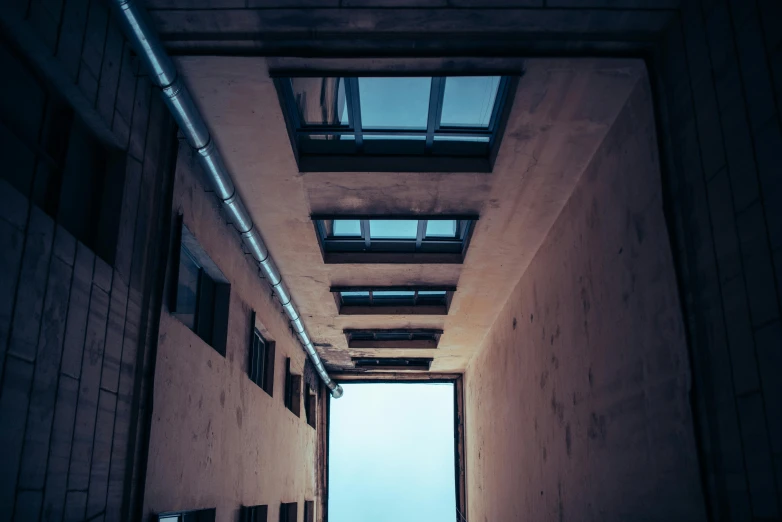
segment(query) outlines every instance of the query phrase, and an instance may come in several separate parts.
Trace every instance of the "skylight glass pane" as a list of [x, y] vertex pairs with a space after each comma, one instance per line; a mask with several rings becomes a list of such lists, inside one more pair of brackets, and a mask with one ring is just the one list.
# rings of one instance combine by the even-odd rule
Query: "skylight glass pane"
[[418, 220], [370, 220], [369, 225], [371, 239], [417, 239], [417, 234]]
[[490, 140], [489, 136], [467, 136], [445, 135], [441, 135], [435, 134], [434, 139], [436, 141], [452, 141], [471, 142], [488, 143]]
[[490, 77], [446, 77], [441, 122], [442, 126], [488, 127], [494, 106], [500, 80], [498, 76]]
[[361, 237], [361, 229], [360, 220], [352, 220], [338, 219], [333, 221], [333, 236], [340, 237]]
[[456, 220], [428, 220], [426, 230], [426, 237], [445, 237], [452, 238], [456, 236], [457, 222]]
[[427, 125], [431, 84], [431, 78], [423, 77], [392, 78], [384, 77], [358, 78], [362, 128], [371, 129], [426, 129]]
[[413, 291], [398, 291], [394, 290], [392, 291], [373, 291], [373, 297], [378, 298], [402, 298], [413, 297], [416, 293]]
[[291, 78], [291, 85], [301, 123], [305, 125], [348, 125], [348, 118], [347, 103], [344, 78]]
[[367, 291], [342, 291], [340, 293], [343, 298], [346, 297], [350, 298], [363, 297], [369, 297], [369, 292]]
[[434, 296], [438, 297], [445, 296], [446, 292], [447, 291], [419, 291], [418, 294], [420, 296]]

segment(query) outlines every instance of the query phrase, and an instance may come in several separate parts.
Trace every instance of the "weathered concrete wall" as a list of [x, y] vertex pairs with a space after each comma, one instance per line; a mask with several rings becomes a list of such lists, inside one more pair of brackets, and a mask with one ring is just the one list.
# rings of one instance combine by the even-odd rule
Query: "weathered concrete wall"
[[[303, 502], [316, 499], [316, 431], [307, 424], [303, 411], [298, 418], [284, 406], [285, 357], [290, 357], [292, 373], [303, 374], [305, 354], [293, 337], [278, 302], [272, 298], [270, 287], [258, 277], [258, 269], [250, 257], [243, 254], [239, 236], [224, 219], [214, 193], [205, 191], [200, 170], [192, 153], [184, 143], [180, 150], [174, 190], [174, 214], [182, 214], [184, 223], [231, 283], [226, 357], [222, 356], [170, 313], [165, 302], [160, 317], [160, 332], [155, 375], [153, 414], [144, 513], [148, 515], [162, 511], [217, 507], [217, 521], [238, 520], [240, 505], [269, 505], [268, 520], [277, 520], [280, 502], [298, 502], [299, 520], [303, 518]], [[256, 311], [256, 323], [267, 339], [276, 342], [274, 389], [272, 398], [248, 378], [247, 369], [252, 310]], [[170, 265], [167, 286], [173, 284]]]
[[690, 382], [684, 330], [662, 207], [661, 187], [650, 95], [645, 82], [640, 82], [492, 328], [483, 347], [470, 364], [466, 375], [466, 419], [468, 520], [704, 520], [704, 514], [688, 395]]
[[[0, 113], [0, 148], [4, 164], [0, 179], [0, 433], [3, 461], [0, 467], [0, 520], [114, 520], [131, 519], [136, 501], [139, 455], [143, 451], [145, 358], [150, 348], [147, 336], [158, 254], [160, 213], [175, 148], [174, 127], [160, 99], [152, 93], [148, 78], [138, 75], [136, 63], [103, 3], [69, 0], [55, 4], [22, 1], [6, 2], [0, 12], [0, 69], [3, 73]], [[54, 98], [65, 97], [75, 113], [124, 163], [124, 184], [113, 267], [93, 252], [32, 200], [5, 180], [34, 180], [60, 158], [47, 158], [46, 135], [52, 132], [52, 111], [65, 105]]]

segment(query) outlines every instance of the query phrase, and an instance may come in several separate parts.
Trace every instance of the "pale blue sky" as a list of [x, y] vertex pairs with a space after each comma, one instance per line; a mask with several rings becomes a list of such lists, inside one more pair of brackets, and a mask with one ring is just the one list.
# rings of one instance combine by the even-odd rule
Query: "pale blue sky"
[[329, 453], [329, 522], [453, 522], [455, 516], [454, 423], [453, 384], [401, 384], [343, 384], [344, 396], [339, 399], [331, 399]]

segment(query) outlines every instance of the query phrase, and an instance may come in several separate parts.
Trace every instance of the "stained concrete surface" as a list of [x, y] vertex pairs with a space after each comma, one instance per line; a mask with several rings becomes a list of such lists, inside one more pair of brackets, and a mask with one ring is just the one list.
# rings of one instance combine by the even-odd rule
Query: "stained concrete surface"
[[705, 518], [689, 402], [690, 376], [684, 330], [671, 253], [663, 217], [660, 175], [649, 89], [645, 81], [639, 83], [494, 324], [481, 349], [466, 371], [467, 520], [697, 521]]
[[[226, 357], [221, 355], [171, 314], [165, 304], [160, 315], [160, 331], [155, 372], [154, 399], [144, 514], [148, 515], [162, 511], [217, 507], [217, 521], [236, 520], [239, 505], [268, 505], [269, 520], [276, 520], [280, 502], [297, 502], [300, 518], [303, 513], [303, 501], [316, 499], [317, 434], [303, 416], [297, 417], [283, 405], [285, 358], [290, 356], [293, 373], [302, 374], [306, 357], [291, 333], [280, 307], [272, 298], [269, 288], [257, 275], [257, 267], [242, 252], [239, 237], [223, 219], [215, 196], [204, 189], [198, 164], [187, 146], [182, 143], [177, 165], [174, 195], [174, 214], [182, 213], [184, 223], [207, 253], [231, 282], [228, 335]], [[267, 339], [276, 343], [275, 371], [273, 396], [269, 396], [247, 376], [251, 308], [257, 313], [256, 325]]]
[[[437, 350], [395, 350], [395, 355], [434, 357], [432, 372], [463, 371], [572, 192], [575, 185], [644, 72], [642, 61], [617, 59], [528, 59], [520, 83], [493, 173], [298, 173], [277, 96], [269, 75], [267, 61], [261, 58], [181, 57], [177, 62], [216, 137], [235, 182], [285, 278], [313, 339], [331, 369], [350, 368], [350, 356], [378, 354], [377, 350], [348, 350], [343, 328], [433, 328], [445, 330]], [[324, 265], [309, 214], [346, 212], [423, 213], [479, 213], [480, 217], [463, 265]], [[448, 317], [400, 316], [340, 316], [328, 287], [332, 285], [374, 285], [445, 284], [458, 286]], [[400, 67], [400, 60], [342, 61], [340, 66], [354, 69]], [[279, 58], [271, 63], [278, 67], [287, 63]]]

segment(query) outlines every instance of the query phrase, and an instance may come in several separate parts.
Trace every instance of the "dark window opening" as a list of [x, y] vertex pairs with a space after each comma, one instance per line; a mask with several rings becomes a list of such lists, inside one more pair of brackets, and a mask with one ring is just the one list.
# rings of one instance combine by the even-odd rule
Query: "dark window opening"
[[256, 506], [243, 506], [241, 510], [241, 516], [240, 518], [242, 522], [267, 522], [268, 508], [266, 505], [258, 505]]
[[365, 370], [404, 370], [427, 371], [430, 369], [433, 358], [379, 358], [357, 357], [351, 357], [356, 369]]
[[302, 399], [302, 379], [301, 375], [292, 374], [290, 366], [291, 362], [290, 358], [286, 358], [286, 371], [285, 386], [284, 403], [286, 407], [298, 417], [300, 415], [300, 411]]
[[[317, 396], [313, 389], [307, 384], [305, 391], [304, 403], [305, 411], [305, 415], [308, 425], [315, 429], [316, 429], [317, 412]], [[305, 505], [305, 513], [306, 511], [306, 503]]]
[[332, 287], [330, 290], [334, 295], [340, 315], [446, 315], [456, 287], [450, 286], [428, 286], [406, 287]]
[[267, 393], [269, 396], [273, 396], [274, 361], [275, 361], [275, 343], [266, 340], [255, 326], [255, 311], [252, 314], [252, 329], [250, 349], [250, 358], [248, 366], [248, 374], [251, 380]]
[[325, 262], [330, 263], [463, 263], [477, 216], [350, 216], [317, 215], [312, 217]]
[[382, 348], [431, 349], [437, 348], [443, 330], [419, 329], [391, 330], [349, 330], [343, 330], [347, 338], [349, 348], [382, 349]]
[[309, 500], [305, 500], [304, 505], [304, 516], [303, 518], [304, 522], [314, 522], [315, 518], [314, 517], [314, 501]]
[[293, 502], [294, 503], [282, 503], [280, 509], [279, 522], [297, 522], [297, 503]]
[[76, 115], [72, 107], [44, 82], [20, 59], [3, 49], [5, 70], [4, 75], [17, 81], [4, 81], [0, 93], [0, 135], [4, 165], [0, 172], [2, 178], [110, 265], [115, 263], [125, 180], [124, 154], [100, 141]]
[[225, 277], [206, 254], [186, 227], [181, 223], [179, 247], [176, 251], [175, 268], [176, 285], [172, 285], [171, 313], [222, 355], [225, 356], [230, 295], [230, 285]]
[[277, 77], [275, 83], [281, 100], [292, 145], [301, 171], [402, 171], [481, 172], [490, 171], [510, 109], [509, 96], [515, 89], [516, 79], [508, 76], [466, 76], [462, 76], [332, 77]]
[[216, 510], [215, 508], [205, 509], [184, 511], [160, 513], [157, 518], [158, 522], [215, 522]]

